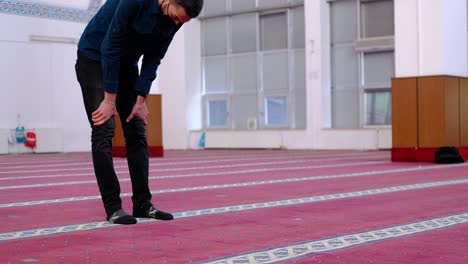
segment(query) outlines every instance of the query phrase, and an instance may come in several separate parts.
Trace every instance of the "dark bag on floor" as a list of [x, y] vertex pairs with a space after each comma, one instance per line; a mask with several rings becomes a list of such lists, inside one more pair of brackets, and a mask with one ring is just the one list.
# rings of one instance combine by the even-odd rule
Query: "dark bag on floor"
[[445, 164], [464, 163], [464, 161], [456, 147], [440, 147], [435, 153], [435, 161], [436, 163]]

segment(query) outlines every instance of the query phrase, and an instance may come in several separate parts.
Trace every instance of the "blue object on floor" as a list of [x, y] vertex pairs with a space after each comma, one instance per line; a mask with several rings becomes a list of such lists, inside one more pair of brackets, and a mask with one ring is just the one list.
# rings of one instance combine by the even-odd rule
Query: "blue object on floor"
[[205, 146], [205, 140], [206, 134], [204, 131], [201, 135], [198, 146], [202, 148], [206, 147]]

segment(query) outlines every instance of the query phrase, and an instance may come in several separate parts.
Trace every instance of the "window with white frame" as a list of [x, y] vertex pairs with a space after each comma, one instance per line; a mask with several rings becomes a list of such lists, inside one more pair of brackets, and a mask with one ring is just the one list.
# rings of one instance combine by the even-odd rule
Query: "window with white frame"
[[393, 0], [329, 0], [330, 5], [331, 45], [331, 70], [332, 128], [355, 128], [371, 126], [391, 125], [391, 79], [395, 74], [394, 55], [394, 5]]
[[205, 0], [205, 7], [200, 17], [202, 28], [203, 107], [205, 129], [230, 129], [235, 130], [279, 128], [286, 129], [306, 128], [305, 67], [305, 33], [303, 0]]
[[209, 101], [208, 106], [208, 115], [209, 117], [208, 122], [208, 126], [212, 127], [223, 128], [227, 126], [227, 118], [226, 120], [227, 112], [227, 104], [226, 100], [218, 100], [214, 99]]
[[286, 126], [288, 122], [287, 113], [287, 105], [288, 105], [286, 96], [269, 96], [265, 98], [265, 105], [266, 123], [271, 126], [280, 126], [278, 127]]

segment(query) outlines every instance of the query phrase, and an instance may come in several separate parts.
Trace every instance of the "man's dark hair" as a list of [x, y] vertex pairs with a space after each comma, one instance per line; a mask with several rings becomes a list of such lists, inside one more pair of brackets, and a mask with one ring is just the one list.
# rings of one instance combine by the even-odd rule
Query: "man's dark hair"
[[200, 13], [202, 9], [203, 5], [203, 0], [176, 0], [177, 3], [184, 7], [187, 14], [189, 16], [192, 18], [193, 18], [197, 17]]

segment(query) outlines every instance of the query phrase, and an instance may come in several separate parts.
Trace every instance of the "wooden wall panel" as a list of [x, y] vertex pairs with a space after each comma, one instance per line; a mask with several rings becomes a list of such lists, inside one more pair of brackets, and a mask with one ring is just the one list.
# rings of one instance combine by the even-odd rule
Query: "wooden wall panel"
[[148, 119], [147, 134], [148, 146], [162, 146], [162, 99], [161, 95], [148, 95], [147, 100], [147, 107], [149, 112]]
[[445, 103], [445, 131], [444, 146], [460, 146], [460, 90], [459, 86], [460, 82], [459, 78], [455, 77], [446, 77], [444, 81], [445, 81]]
[[418, 135], [417, 118], [418, 118], [417, 111], [417, 78], [397, 78], [392, 80], [392, 144], [393, 148], [412, 148], [417, 147], [418, 140], [417, 139]]
[[427, 77], [423, 78], [418, 78], [418, 125], [419, 129], [418, 134], [418, 147], [433, 147], [442, 144], [445, 130], [444, 121], [445, 115], [443, 105], [444, 98], [445, 96], [442, 88], [444, 84], [443, 79], [436, 77]]
[[[147, 100], [147, 106], [149, 114], [148, 116], [147, 135], [148, 146], [162, 146], [162, 104], [161, 95], [148, 95]], [[115, 120], [116, 126], [113, 141], [113, 147], [125, 147], [125, 140], [121, 126], [120, 119], [116, 113]]]
[[468, 78], [460, 78], [460, 145], [465, 147], [468, 146]]
[[445, 76], [433, 76], [429, 77], [418, 77], [418, 147], [429, 148], [444, 146], [459, 146], [460, 142], [459, 129], [459, 83], [458, 78]]
[[121, 125], [121, 123], [119, 115], [116, 112], [115, 119], [115, 126], [114, 135], [112, 143], [113, 148], [114, 147], [125, 147], [125, 139]]

